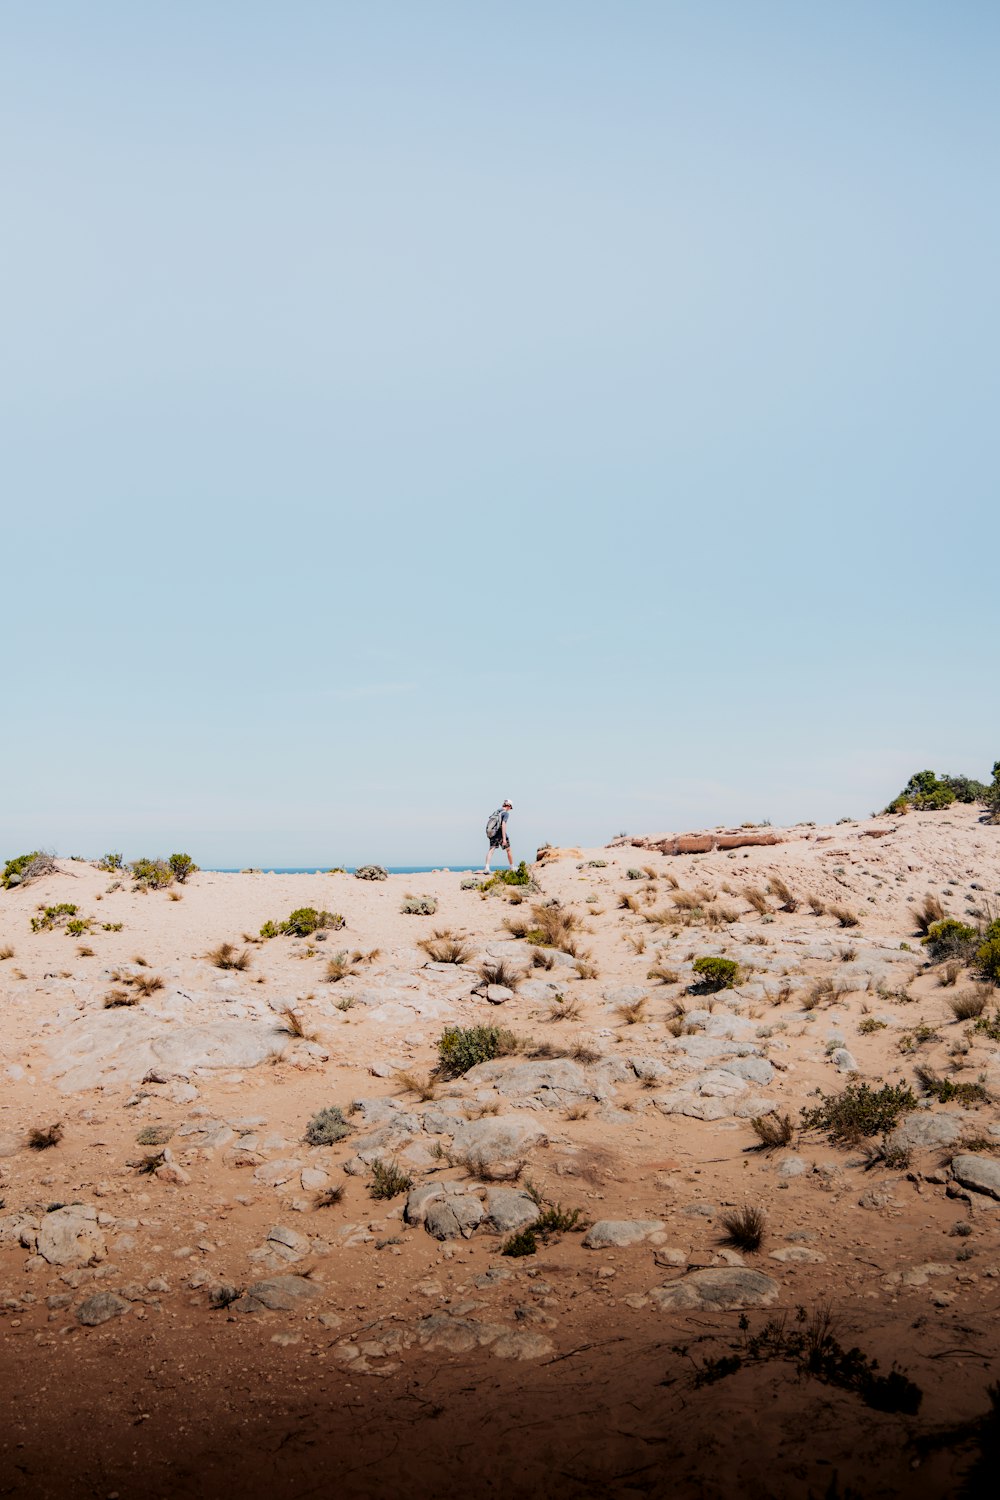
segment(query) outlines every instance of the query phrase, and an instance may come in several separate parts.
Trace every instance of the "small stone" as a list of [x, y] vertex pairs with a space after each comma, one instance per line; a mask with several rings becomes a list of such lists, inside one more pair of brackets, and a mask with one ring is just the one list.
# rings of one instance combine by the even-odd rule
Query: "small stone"
[[97, 1326], [122, 1315], [128, 1311], [129, 1303], [123, 1298], [111, 1292], [104, 1291], [97, 1293], [85, 1300], [77, 1311], [77, 1320], [85, 1326]]

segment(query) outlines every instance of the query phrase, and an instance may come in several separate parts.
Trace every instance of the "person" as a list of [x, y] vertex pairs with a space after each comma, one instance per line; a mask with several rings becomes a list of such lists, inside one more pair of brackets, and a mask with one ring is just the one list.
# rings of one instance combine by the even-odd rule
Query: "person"
[[[499, 822], [495, 832], [489, 836], [489, 847], [484, 868], [481, 874], [490, 875], [490, 862], [495, 850], [500, 849], [506, 850], [510, 869], [515, 868], [506, 826], [513, 806], [509, 799], [505, 799], [499, 811], [500, 815]], [[490, 823], [494, 820], [491, 815]]]

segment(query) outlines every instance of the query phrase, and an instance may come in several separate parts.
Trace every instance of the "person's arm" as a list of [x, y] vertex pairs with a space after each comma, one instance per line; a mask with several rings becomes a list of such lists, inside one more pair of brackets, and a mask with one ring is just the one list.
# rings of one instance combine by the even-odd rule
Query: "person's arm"
[[502, 838], [503, 846], [505, 850], [509, 849], [509, 840], [507, 826], [509, 814], [505, 812], [502, 817]]

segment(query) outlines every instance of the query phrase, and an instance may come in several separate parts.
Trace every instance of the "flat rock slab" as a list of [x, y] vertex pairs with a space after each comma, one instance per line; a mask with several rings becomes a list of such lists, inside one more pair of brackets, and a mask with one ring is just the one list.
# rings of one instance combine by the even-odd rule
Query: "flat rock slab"
[[279, 1276], [259, 1281], [249, 1286], [244, 1294], [234, 1305], [242, 1311], [253, 1312], [264, 1310], [292, 1311], [313, 1300], [318, 1294], [318, 1287], [307, 1278], [294, 1275]]
[[889, 1135], [889, 1146], [903, 1150], [918, 1149], [931, 1149], [954, 1144], [961, 1137], [968, 1118], [965, 1113], [935, 1113], [920, 1110], [909, 1113]]
[[966, 1187], [988, 1195], [1000, 1201], [1000, 1159], [969, 1153], [962, 1153], [953, 1157], [951, 1165], [952, 1173], [956, 1180]]
[[662, 1310], [680, 1311], [697, 1309], [730, 1310], [770, 1305], [777, 1299], [780, 1289], [776, 1281], [763, 1273], [738, 1267], [721, 1267], [699, 1270], [665, 1287], [655, 1288], [648, 1294], [652, 1302]]
[[469, 1238], [483, 1218], [483, 1207], [478, 1197], [471, 1193], [453, 1193], [427, 1203], [424, 1215], [424, 1228], [439, 1241], [458, 1237]]
[[468, 1157], [485, 1165], [520, 1157], [535, 1146], [547, 1144], [548, 1137], [543, 1127], [531, 1115], [511, 1114], [506, 1116], [486, 1117], [466, 1122], [456, 1128], [453, 1137], [453, 1156]]
[[539, 1206], [528, 1192], [512, 1188], [499, 1187], [490, 1189], [486, 1195], [486, 1215], [483, 1226], [498, 1233], [509, 1233], [535, 1222], [540, 1214]]
[[665, 1228], [664, 1222], [657, 1220], [601, 1220], [596, 1222], [584, 1236], [583, 1245], [589, 1249], [623, 1248], [641, 1243]]
[[501, 1096], [515, 1101], [531, 1100], [546, 1107], [557, 1108], [582, 1100], [594, 1100], [595, 1094], [581, 1066], [569, 1059], [553, 1059], [522, 1062], [499, 1061], [480, 1064], [466, 1074], [466, 1081], [474, 1086], [492, 1085]]
[[283, 1043], [272, 1022], [233, 1018], [196, 1025], [171, 1024], [155, 1016], [142, 1014], [139, 1007], [104, 1011], [77, 1019], [49, 1041], [47, 1047], [51, 1062], [49, 1074], [61, 1092], [139, 1083], [149, 1071], [164, 1067], [172, 1073], [186, 1075], [198, 1069], [251, 1068], [265, 1061]]

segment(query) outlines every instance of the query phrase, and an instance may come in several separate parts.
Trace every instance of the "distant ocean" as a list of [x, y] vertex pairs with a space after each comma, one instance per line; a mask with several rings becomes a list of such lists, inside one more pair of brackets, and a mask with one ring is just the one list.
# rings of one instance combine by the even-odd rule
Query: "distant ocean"
[[[478, 865], [446, 865], [439, 864], [416, 866], [385, 866], [389, 874], [417, 874], [443, 870], [459, 873], [466, 873], [482, 868]], [[311, 866], [288, 867], [266, 866], [258, 867], [263, 873], [286, 874], [324, 874], [329, 867]], [[206, 871], [217, 873], [239, 873], [243, 867], [203, 867]], [[358, 867], [348, 866], [344, 869], [352, 875]]]

